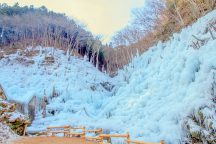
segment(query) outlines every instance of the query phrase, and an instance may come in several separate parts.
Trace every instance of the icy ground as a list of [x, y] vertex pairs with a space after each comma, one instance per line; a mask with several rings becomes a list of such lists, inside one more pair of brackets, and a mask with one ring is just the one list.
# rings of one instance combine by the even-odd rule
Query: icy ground
[[[36, 119], [29, 128], [30, 131], [35, 130], [42, 130], [51, 125], [61, 125], [65, 124], [78, 125], [84, 125], [89, 128], [100, 127], [108, 131], [121, 133], [130, 132], [133, 139], [138, 139], [146, 141], [156, 142], [163, 139], [172, 144], [179, 143], [184, 135], [182, 128], [183, 121], [195, 110], [207, 105], [211, 108], [212, 104], [212, 96], [211, 91], [214, 80], [213, 76], [216, 70], [216, 40], [214, 40], [210, 32], [205, 30], [211, 22], [215, 27], [216, 15], [216, 10], [206, 16], [198, 20], [195, 24], [184, 29], [179, 34], [175, 34], [167, 43], [159, 43], [140, 56], [135, 58], [129, 65], [119, 72], [118, 76], [112, 79], [106, 75], [98, 71], [89, 63], [84, 60], [73, 57], [70, 62], [63, 52], [59, 50], [55, 50], [55, 63], [49, 66], [42, 65], [44, 58], [44, 54], [41, 49], [39, 54], [31, 58], [35, 63], [25, 66], [15, 59], [22, 57], [18, 53], [5, 58], [0, 61], [0, 82], [5, 88], [10, 99], [26, 102], [33, 96], [42, 97], [45, 95], [49, 97], [49, 104], [46, 110], [51, 111], [46, 118], [42, 118], [40, 110]], [[198, 41], [192, 35], [205, 40], [201, 47], [195, 49], [193, 43]], [[110, 92], [102, 86], [107, 82], [116, 86]], [[60, 96], [54, 98], [51, 97], [54, 88]], [[216, 37], [214, 28], [210, 27], [212, 34]], [[216, 128], [216, 119], [212, 127]]]

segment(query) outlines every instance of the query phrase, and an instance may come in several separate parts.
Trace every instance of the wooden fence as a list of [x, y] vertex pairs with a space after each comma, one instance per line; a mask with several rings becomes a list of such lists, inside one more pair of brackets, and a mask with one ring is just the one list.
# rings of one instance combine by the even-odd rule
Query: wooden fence
[[[56, 134], [63, 133], [64, 135], [64, 137], [78, 137], [83, 139], [83, 143], [85, 143], [86, 140], [98, 142], [99, 144], [111, 144], [112, 142], [111, 138], [121, 138], [126, 140], [124, 141], [128, 144], [165, 144], [165, 142], [166, 141], [162, 140], [159, 142], [145, 142], [141, 141], [133, 140], [130, 139], [130, 135], [129, 133], [125, 134], [103, 134], [103, 129], [90, 130], [86, 130], [86, 128], [84, 127], [80, 127], [62, 126], [59, 126], [55, 127], [47, 127], [47, 134], [51, 133], [53, 137]], [[85, 135], [88, 133], [95, 133], [96, 136], [92, 137]], [[108, 141], [105, 143], [104, 140]], [[75, 131], [78, 130], [79, 130], [79, 132]], [[71, 131], [72, 129], [72, 133]], [[68, 130], [69, 129], [71, 130]]]

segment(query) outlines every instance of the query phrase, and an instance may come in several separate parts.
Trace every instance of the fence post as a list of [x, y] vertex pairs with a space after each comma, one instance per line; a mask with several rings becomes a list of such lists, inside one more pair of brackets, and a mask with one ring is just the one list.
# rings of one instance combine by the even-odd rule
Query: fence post
[[84, 139], [86, 136], [86, 130], [85, 126], [83, 127]]
[[103, 129], [101, 127], [100, 134], [103, 134]]
[[127, 144], [130, 144], [130, 135], [128, 131], [127, 136]]
[[83, 136], [81, 136], [81, 138], [83, 142], [83, 144], [86, 144], [86, 129], [84, 125], [83, 130]]
[[47, 128], [47, 136], [48, 136], [50, 132], [50, 128], [48, 126]]
[[99, 135], [101, 136], [99, 136], [100, 140], [99, 144], [103, 144], [103, 136]]

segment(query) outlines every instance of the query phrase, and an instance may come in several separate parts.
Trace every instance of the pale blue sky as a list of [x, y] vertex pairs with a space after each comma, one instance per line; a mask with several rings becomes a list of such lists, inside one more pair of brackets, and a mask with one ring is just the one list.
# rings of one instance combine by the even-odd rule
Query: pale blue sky
[[128, 24], [131, 19], [131, 10], [134, 8], [140, 7], [144, 5], [144, 0], [0, 0], [0, 3], [4, 3], [13, 4], [18, 1], [21, 5], [33, 5], [37, 7], [44, 5], [49, 9], [58, 12], [65, 13], [69, 16], [71, 16], [82, 22], [86, 25], [89, 30], [95, 34], [101, 34], [105, 36], [104, 41], [109, 41], [109, 40], [114, 33], [115, 32], [119, 30]]

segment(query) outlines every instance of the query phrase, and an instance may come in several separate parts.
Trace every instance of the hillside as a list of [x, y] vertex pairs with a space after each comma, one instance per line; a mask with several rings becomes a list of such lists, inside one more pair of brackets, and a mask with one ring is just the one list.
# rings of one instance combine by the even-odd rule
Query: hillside
[[[42, 116], [42, 111], [38, 110], [36, 118], [28, 129], [30, 131], [44, 130], [48, 125], [61, 125], [65, 124], [78, 125], [85, 125], [90, 128], [102, 127], [108, 132], [130, 132], [133, 138], [149, 141], [158, 141], [164, 138], [167, 143], [185, 143], [193, 139], [203, 143], [207, 142], [211, 143], [215, 143], [215, 134], [213, 133], [216, 128], [215, 107], [215, 90], [216, 86], [215, 71], [216, 67], [215, 58], [216, 52], [215, 47], [216, 43], [215, 38], [216, 34], [215, 30], [216, 12], [215, 10], [204, 17], [198, 20], [195, 24], [184, 29], [178, 34], [174, 34], [170, 41], [163, 43], [159, 43], [151, 48], [144, 54], [133, 59], [131, 63], [118, 73], [118, 76], [111, 78], [105, 74], [98, 71], [88, 62], [84, 59], [73, 57], [69, 60], [67, 54], [63, 51], [51, 48], [28, 48], [26, 51], [34, 54], [30, 56], [18, 52], [15, 54], [9, 55], [0, 60], [0, 80], [8, 94], [9, 98], [22, 102], [27, 102], [34, 96], [40, 98], [48, 96], [47, 115], [44, 119]], [[50, 54], [55, 58], [54, 62], [46, 64], [45, 57]], [[52, 94], [55, 90], [55, 95]]]
[[110, 112], [110, 119], [111, 123], [118, 122], [119, 130], [128, 131], [132, 132], [134, 137], [142, 139], [146, 141], [156, 141], [165, 138], [166, 141], [170, 143], [183, 143], [185, 137], [196, 139], [202, 139], [202, 141], [197, 141], [204, 143], [207, 141], [210, 143], [215, 143], [215, 136], [214, 132], [216, 123], [215, 118], [215, 90], [216, 86], [215, 71], [216, 66], [215, 59], [216, 52], [215, 47], [216, 43], [215, 39], [216, 33], [215, 29], [216, 15], [216, 11], [214, 11], [200, 19], [194, 24], [184, 29], [178, 34], [174, 34], [170, 41], [163, 43], [159, 43], [151, 48], [145, 53], [139, 57], [136, 57], [124, 70], [119, 72], [120, 82], [125, 81], [116, 92], [116, 94], [109, 100], [110, 102], [104, 110], [104, 114]]
[[[34, 56], [26, 56], [21, 52], [7, 56], [1, 60], [0, 80], [4, 87], [7, 93], [9, 99], [12, 99], [22, 103], [28, 103], [33, 96], [37, 96], [38, 98], [49, 97], [56, 97], [59, 95], [61, 96], [56, 99], [49, 102], [54, 106], [58, 106], [58, 108], [56, 107], [56, 111], [60, 111], [65, 109], [67, 111], [77, 111], [81, 110], [86, 107], [91, 110], [101, 106], [101, 102], [104, 98], [103, 95], [109, 92], [102, 86], [104, 82], [109, 82], [109, 77], [98, 71], [94, 67], [94, 66], [85, 59], [81, 59], [77, 57], [72, 57], [72, 59], [68, 61], [68, 57], [65, 52], [57, 49], [55, 50], [52, 48], [44, 48], [38, 47], [36, 48], [27, 48], [28, 53], [34, 53]], [[50, 55], [54, 53], [53, 57], [55, 58], [53, 62], [50, 63], [45, 60], [46, 56]]]
[[[49, 10], [44, 6], [37, 8], [33, 6], [21, 6], [17, 3], [12, 6], [10, 6], [4, 3], [2, 5], [0, 2], [0, 50], [2, 50], [7, 54], [11, 54], [16, 52], [21, 49], [25, 49], [27, 47], [35, 47], [39, 45], [45, 47], [54, 47], [66, 51], [72, 55], [78, 55], [81, 57], [87, 56], [89, 61], [95, 65], [98, 69], [102, 70], [106, 68], [107, 64], [104, 57], [103, 50], [103, 46], [100, 40], [82, 26], [77, 23], [80, 23], [62, 13], [57, 13]], [[0, 52], [0, 58], [3, 56], [2, 52]]]
[[[30, 116], [31, 124], [28, 128], [28, 133], [32, 133], [46, 130], [47, 126], [57, 126], [61, 125], [84, 126], [88, 129], [103, 128], [103, 133], [125, 133], [129, 132], [132, 139], [154, 142], [165, 140], [167, 144], [176, 144], [181, 143], [186, 144], [195, 143], [212, 144], [216, 143], [216, 48], [216, 9], [199, 19], [193, 24], [181, 29], [184, 25], [173, 31], [180, 31], [169, 38], [166, 35], [166, 41], [161, 41], [149, 48], [145, 50], [143, 54], [133, 48], [134, 52], [111, 49], [111, 53], [102, 51], [104, 47], [99, 38], [94, 38], [91, 33], [76, 24], [73, 20], [69, 20], [64, 14], [60, 14], [49, 11], [44, 7], [39, 8], [14, 6], [0, 5], [0, 83], [3, 87], [6, 93], [8, 100], [12, 102], [16, 101], [18, 109], [23, 113]], [[108, 76], [120, 67], [116, 64], [108, 60], [119, 62], [117, 58], [122, 56], [126, 59], [124, 53], [128, 52], [131, 62], [118, 72], [115, 77]], [[0, 127], [5, 127], [9, 132], [9, 129], [0, 123]], [[186, 23], [190, 24], [196, 20], [194, 20]], [[118, 51], [122, 52], [113, 54], [113, 52]], [[28, 23], [31, 16], [33, 20]], [[138, 53], [134, 58], [132, 54]], [[11, 133], [12, 138], [15, 134]], [[122, 62], [121, 66], [126, 64]], [[107, 55], [112, 57], [106, 58]], [[109, 49], [109, 45], [105, 48]]]

